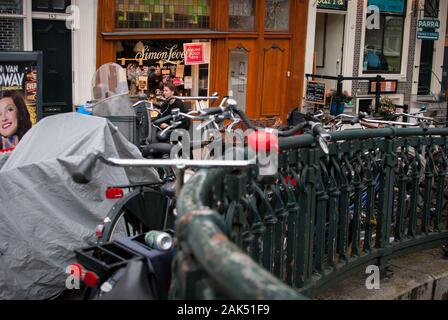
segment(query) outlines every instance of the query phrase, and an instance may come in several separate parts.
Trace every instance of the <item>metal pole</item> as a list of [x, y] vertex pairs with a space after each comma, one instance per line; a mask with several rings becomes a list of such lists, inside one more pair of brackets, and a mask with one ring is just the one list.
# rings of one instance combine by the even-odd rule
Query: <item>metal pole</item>
[[336, 93], [337, 99], [337, 109], [335, 115], [338, 115], [339, 110], [341, 110], [340, 105], [341, 107], [343, 92], [343, 85], [344, 77], [341, 75], [338, 76], [337, 85], [337, 95]]
[[382, 77], [379, 75], [377, 75], [376, 80], [376, 86], [375, 103], [375, 112], [378, 113], [381, 101], [381, 83]]

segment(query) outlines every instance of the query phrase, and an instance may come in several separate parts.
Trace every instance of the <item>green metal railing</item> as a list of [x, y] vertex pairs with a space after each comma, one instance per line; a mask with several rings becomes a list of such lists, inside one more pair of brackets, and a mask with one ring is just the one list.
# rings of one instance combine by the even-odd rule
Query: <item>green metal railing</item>
[[448, 240], [448, 220], [447, 161], [448, 128], [437, 128], [428, 130], [386, 128], [369, 130], [349, 130], [332, 134], [329, 155], [323, 153], [313, 137], [309, 135], [281, 139], [278, 172], [275, 179], [261, 179], [253, 168], [236, 171], [217, 169], [202, 170], [186, 184], [178, 201], [178, 253], [175, 264], [174, 278], [175, 296], [179, 298], [200, 299], [298, 299], [315, 296], [318, 292], [352, 273], [372, 264], [384, 267], [390, 258], [443, 244]]

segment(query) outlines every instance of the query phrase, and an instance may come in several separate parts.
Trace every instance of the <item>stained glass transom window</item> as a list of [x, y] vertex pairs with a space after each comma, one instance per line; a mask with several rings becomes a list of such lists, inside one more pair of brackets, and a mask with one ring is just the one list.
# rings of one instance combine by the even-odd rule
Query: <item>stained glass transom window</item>
[[265, 29], [275, 31], [285, 30], [289, 30], [290, 0], [266, 0], [266, 8]]
[[207, 29], [210, 27], [210, 7], [209, 0], [116, 0], [116, 28], [135, 29]]
[[229, 5], [229, 26], [231, 29], [246, 30], [255, 30], [256, 0], [230, 0]]

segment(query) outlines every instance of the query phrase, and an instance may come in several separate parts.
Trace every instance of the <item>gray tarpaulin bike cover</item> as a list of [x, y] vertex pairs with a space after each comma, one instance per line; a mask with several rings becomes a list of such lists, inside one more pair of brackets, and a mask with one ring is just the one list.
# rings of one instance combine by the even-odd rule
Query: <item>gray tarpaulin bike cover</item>
[[119, 133], [116, 128], [105, 119], [72, 113], [46, 118], [29, 131], [0, 170], [0, 299], [48, 299], [64, 290], [67, 277], [65, 270], [74, 260], [73, 250], [83, 247], [95, 241], [94, 237], [96, 226], [101, 223], [115, 202], [105, 199], [105, 190], [110, 186], [146, 181], [158, 181], [157, 175], [153, 169], [133, 171], [126, 169], [109, 167], [99, 162], [93, 173], [93, 181], [87, 185], [80, 185], [73, 182], [70, 174], [87, 154], [98, 151], [104, 153], [107, 157], [126, 158], [141, 158], [140, 152]]

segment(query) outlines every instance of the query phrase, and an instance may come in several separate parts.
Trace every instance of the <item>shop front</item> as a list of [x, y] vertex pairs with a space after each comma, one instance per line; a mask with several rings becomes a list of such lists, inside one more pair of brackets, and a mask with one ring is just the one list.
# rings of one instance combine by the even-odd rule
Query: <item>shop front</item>
[[132, 93], [143, 92], [156, 97], [160, 92], [161, 84], [169, 80], [177, 86], [180, 96], [208, 96], [215, 92], [222, 96], [228, 95], [236, 99], [240, 107], [254, 118], [277, 117], [284, 119], [289, 111], [300, 104], [303, 85], [304, 62], [308, 0], [267, 0], [263, 1], [247, 0], [195, 0], [191, 1], [167, 0], [100, 0], [98, 16], [97, 66], [110, 62], [115, 62], [127, 69], [128, 80]]

